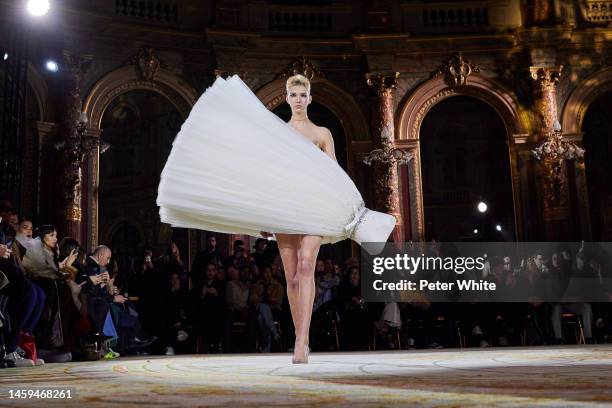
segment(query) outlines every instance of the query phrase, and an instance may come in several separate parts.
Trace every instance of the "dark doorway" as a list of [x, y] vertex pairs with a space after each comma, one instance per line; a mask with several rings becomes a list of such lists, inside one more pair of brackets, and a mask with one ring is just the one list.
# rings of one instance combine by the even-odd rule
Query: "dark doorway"
[[[491, 106], [476, 98], [465, 96], [455, 96], [436, 104], [425, 117], [420, 131], [422, 179], [426, 239], [442, 241], [513, 241], [515, 236], [514, 216], [507, 134], [505, 127], [499, 115]], [[480, 212], [477, 205], [482, 202], [486, 205], [486, 212]]]
[[612, 185], [610, 181], [612, 177], [612, 125], [609, 120], [612, 115], [612, 92], [608, 91], [596, 99], [589, 107], [584, 118], [583, 127], [584, 134], [583, 143], [585, 150], [585, 167], [588, 191], [593, 241], [612, 241]]
[[[116, 248], [119, 263], [124, 264], [139, 254], [143, 246], [152, 246], [160, 253], [165, 251], [167, 242], [172, 237], [163, 234], [156, 204], [157, 190], [161, 172], [171, 149], [172, 143], [183, 121], [178, 111], [165, 97], [154, 92], [140, 90], [128, 92], [117, 97], [106, 110], [102, 119], [102, 138], [112, 146], [100, 158], [99, 219], [101, 239], [111, 239], [125, 248]], [[125, 218], [131, 220], [133, 226], [119, 236], [111, 235], [110, 226]], [[177, 242], [187, 243], [186, 229], [172, 234]], [[142, 231], [143, 236], [133, 234], [134, 229]], [[131, 239], [141, 239], [136, 245]], [[130, 237], [129, 242], [124, 242], [124, 237]], [[176, 237], [177, 233], [185, 235], [184, 237]]]

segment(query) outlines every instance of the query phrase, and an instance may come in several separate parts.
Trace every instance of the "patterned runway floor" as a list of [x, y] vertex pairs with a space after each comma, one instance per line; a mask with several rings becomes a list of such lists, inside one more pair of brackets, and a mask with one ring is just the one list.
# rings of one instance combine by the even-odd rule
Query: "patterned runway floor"
[[[216, 406], [233, 407], [296, 406], [336, 407], [340, 406], [495, 407], [612, 407], [612, 345], [594, 346], [565, 346], [551, 347], [344, 353], [312, 353], [309, 365], [290, 365], [290, 354], [156, 356], [83, 363], [50, 364], [39, 367], [0, 370], [0, 406], [47, 407], [163, 407]], [[9, 399], [10, 389], [70, 389], [72, 399]]]

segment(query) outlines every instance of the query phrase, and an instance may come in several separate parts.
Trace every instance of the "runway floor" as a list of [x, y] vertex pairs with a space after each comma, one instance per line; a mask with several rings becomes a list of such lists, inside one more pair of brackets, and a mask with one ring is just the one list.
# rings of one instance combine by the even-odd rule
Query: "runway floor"
[[[429, 350], [347, 353], [312, 353], [309, 365], [290, 365], [290, 354], [258, 354], [163, 356], [142, 357], [83, 363], [50, 364], [39, 367], [0, 370], [0, 406], [55, 407], [77, 406], [81, 408], [110, 406], [127, 407], [245, 406], [256, 407], [276, 406], [357, 407], [361, 406], [472, 407], [612, 407], [612, 345], [514, 348]], [[9, 390], [29, 388], [39, 389], [51, 387], [71, 390], [72, 399], [9, 399]]]

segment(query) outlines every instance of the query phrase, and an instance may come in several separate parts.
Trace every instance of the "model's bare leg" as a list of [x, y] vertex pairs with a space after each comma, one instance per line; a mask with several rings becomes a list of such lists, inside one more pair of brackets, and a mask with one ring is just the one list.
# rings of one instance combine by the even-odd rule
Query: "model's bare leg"
[[322, 240], [321, 236], [304, 235], [302, 239], [298, 252], [297, 275], [299, 290], [298, 311], [296, 329], [296, 339], [294, 353], [294, 358], [295, 362], [307, 362], [306, 349], [309, 339], [309, 332], [313, 306], [315, 295], [315, 283], [314, 274], [316, 261]]
[[297, 277], [298, 251], [300, 245], [301, 235], [293, 234], [278, 234], [277, 232], [276, 237], [280, 254], [283, 264], [284, 271], [287, 284], [287, 294], [292, 318], [295, 328], [295, 334], [297, 338], [298, 328], [299, 304], [298, 302], [299, 288]]

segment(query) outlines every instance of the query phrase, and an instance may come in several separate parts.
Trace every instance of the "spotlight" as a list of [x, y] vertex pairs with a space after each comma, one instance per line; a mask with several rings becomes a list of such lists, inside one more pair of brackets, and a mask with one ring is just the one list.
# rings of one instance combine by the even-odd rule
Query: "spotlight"
[[9, 54], [6, 52], [4, 52], [3, 55], [3, 61], [4, 61], [8, 60]]
[[498, 231], [502, 231], [502, 226], [499, 224], [498, 223], [495, 227], [496, 230]]
[[59, 68], [58, 64], [54, 61], [52, 60], [48, 60], [45, 65], [47, 70], [53, 72], [57, 72]]
[[29, 0], [27, 4], [27, 9], [30, 14], [34, 16], [39, 17], [44, 15], [48, 13], [50, 6], [49, 0]]
[[478, 229], [474, 229], [473, 232], [474, 234], [478, 234]]
[[482, 213], [486, 212], [488, 207], [486, 203], [482, 201], [478, 203], [477, 207], [478, 211]]

